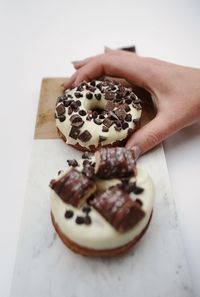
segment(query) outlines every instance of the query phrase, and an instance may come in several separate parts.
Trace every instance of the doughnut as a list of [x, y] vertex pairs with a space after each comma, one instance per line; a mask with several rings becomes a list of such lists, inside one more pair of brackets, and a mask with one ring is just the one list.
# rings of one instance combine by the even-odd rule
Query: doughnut
[[118, 146], [123, 145], [129, 136], [138, 128], [140, 121], [142, 109], [141, 105], [141, 101], [136, 95], [131, 88], [125, 87], [121, 83], [111, 80], [105, 79], [103, 80], [93, 80], [90, 82], [83, 82], [76, 87], [66, 90], [63, 96], [58, 97], [55, 110], [56, 125], [59, 135], [67, 144], [71, 145], [80, 150], [93, 152], [104, 146]]
[[[51, 216], [52, 222], [57, 233], [64, 244], [71, 250], [84, 256], [99, 256], [112, 257], [124, 253], [137, 243], [143, 235], [148, 227], [152, 216], [154, 199], [154, 186], [150, 177], [144, 169], [137, 165], [132, 152], [121, 147], [100, 148], [94, 155], [90, 152], [85, 152], [80, 160], [68, 160], [69, 167], [66, 172], [60, 171], [58, 177], [50, 181], [51, 195]], [[121, 158], [117, 158], [120, 154]]]

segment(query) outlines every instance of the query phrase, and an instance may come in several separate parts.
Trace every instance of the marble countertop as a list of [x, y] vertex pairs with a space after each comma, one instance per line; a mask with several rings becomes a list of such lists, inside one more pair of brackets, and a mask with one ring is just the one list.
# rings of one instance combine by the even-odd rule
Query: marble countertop
[[[139, 54], [146, 56], [151, 56], [181, 64], [200, 67], [200, 42], [197, 37], [200, 32], [200, 21], [199, 17], [200, 5], [198, 1], [175, 1], [169, 0], [164, 3], [160, 1], [115, 1], [64, 1], [52, 2], [45, 0], [28, 2], [24, 0], [14, 1], [6, 1], [2, 0], [0, 12], [1, 43], [0, 52], [1, 104], [0, 114], [1, 148], [1, 183], [2, 187], [0, 217], [0, 236], [1, 256], [0, 278], [2, 281], [0, 287], [0, 296], [8, 297], [11, 281], [24, 201], [25, 190], [33, 141], [33, 137], [40, 85], [42, 77], [70, 75], [73, 69], [70, 61], [83, 58], [87, 56], [101, 52], [104, 45], [114, 48], [136, 44]], [[200, 273], [200, 235], [199, 231], [200, 221], [199, 211], [200, 203], [200, 189], [199, 184], [200, 160], [199, 156], [200, 140], [200, 122], [181, 131], [167, 140], [164, 145], [169, 174], [178, 214], [186, 257], [189, 265], [195, 291], [197, 297], [200, 291], [199, 277]]]

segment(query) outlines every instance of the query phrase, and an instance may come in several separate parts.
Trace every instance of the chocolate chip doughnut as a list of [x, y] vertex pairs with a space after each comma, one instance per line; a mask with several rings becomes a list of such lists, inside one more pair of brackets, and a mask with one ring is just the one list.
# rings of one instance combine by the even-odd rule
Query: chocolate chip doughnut
[[[131, 247], [141, 238], [148, 226], [152, 215], [154, 196], [154, 187], [150, 177], [143, 169], [136, 165], [134, 158], [131, 152], [123, 148], [104, 148], [99, 151], [98, 154], [84, 153], [80, 161], [69, 160], [69, 169], [65, 172], [60, 172], [58, 177], [50, 182], [51, 192], [51, 216], [54, 227], [64, 244], [72, 250], [82, 255], [91, 256], [114, 256], [125, 252]], [[115, 156], [120, 154], [124, 156], [116, 162]], [[105, 165], [105, 156], [109, 162]], [[120, 172], [123, 171], [123, 176]]]
[[131, 88], [124, 87], [121, 83], [104, 79], [106, 80], [94, 80], [88, 83], [84, 82], [77, 87], [65, 91], [64, 95], [58, 98], [56, 105], [55, 115], [58, 132], [62, 139], [67, 143], [81, 150], [96, 151], [99, 147], [111, 145], [113, 146], [123, 144], [125, 140], [129, 137], [138, 126], [141, 115], [141, 101], [134, 93]]

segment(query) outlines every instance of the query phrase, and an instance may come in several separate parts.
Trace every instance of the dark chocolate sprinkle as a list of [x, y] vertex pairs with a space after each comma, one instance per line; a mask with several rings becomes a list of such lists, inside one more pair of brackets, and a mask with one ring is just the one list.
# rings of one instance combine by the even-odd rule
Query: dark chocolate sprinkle
[[100, 116], [99, 114], [99, 119], [105, 119], [105, 117], [102, 113]]
[[129, 106], [127, 106], [129, 105], [125, 103], [124, 106], [125, 111], [128, 112], [131, 110]]
[[125, 120], [129, 122], [132, 121], [132, 115], [131, 114], [127, 114], [125, 118]]
[[87, 159], [86, 158], [83, 162], [83, 166], [85, 166], [89, 164], [90, 166], [90, 161]]
[[86, 98], [90, 100], [90, 99], [94, 98], [93, 97], [92, 93], [88, 92], [87, 94], [86, 92]]
[[73, 112], [73, 108], [72, 110], [71, 106], [69, 106], [68, 111], [68, 115], [71, 115]]
[[94, 119], [98, 117], [98, 115], [97, 111], [93, 111], [92, 114], [92, 118]]
[[73, 98], [73, 96], [71, 94], [67, 94], [68, 98]]
[[74, 167], [80, 166], [79, 165], [76, 159], [71, 159], [73, 160], [67, 160], [68, 165]]
[[79, 92], [75, 92], [74, 94], [76, 98], [80, 98], [83, 97], [83, 94]]
[[132, 99], [130, 98], [126, 99], [125, 101], [127, 104], [131, 104], [132, 103]]
[[143, 188], [139, 187], [135, 184], [134, 183], [133, 193], [137, 195], [137, 194], [141, 194], [144, 190]]
[[64, 100], [63, 103], [64, 106], [67, 107], [71, 104], [72, 100]]
[[85, 218], [80, 216], [77, 216], [76, 220], [75, 221], [76, 223], [80, 225], [80, 224], [84, 224]]
[[91, 224], [91, 220], [90, 216], [86, 216], [84, 220], [84, 222], [86, 225], [90, 225]]
[[94, 87], [96, 86], [96, 84], [95, 80], [93, 80], [89, 83]]
[[82, 211], [88, 214], [91, 210], [91, 207], [87, 206], [84, 206], [82, 209]]
[[86, 111], [84, 110], [80, 110], [79, 113], [81, 116], [85, 116], [86, 115]]
[[76, 115], [71, 116], [70, 119], [70, 120], [72, 124], [72, 126], [79, 128], [83, 126], [84, 122], [80, 116], [76, 114]]
[[65, 218], [69, 219], [72, 218], [74, 214], [73, 211], [69, 210], [68, 209], [65, 213]]
[[107, 118], [106, 117], [103, 121], [103, 123], [108, 129], [111, 125], [112, 127], [113, 122], [114, 123], [111, 119]]
[[137, 198], [135, 201], [137, 203], [141, 206], [143, 205], [142, 201], [141, 200]]
[[117, 126], [114, 126], [115, 130], [117, 131], [121, 131], [122, 128]]
[[98, 83], [96, 86], [101, 92], [102, 89], [102, 83]]
[[99, 142], [105, 141], [107, 138], [107, 137], [100, 135], [99, 138]]
[[101, 94], [99, 93], [97, 94], [95, 94], [95, 98], [98, 100], [101, 100]]
[[59, 176], [62, 172], [63, 174], [63, 170], [59, 170], [58, 173]]
[[129, 126], [130, 125], [126, 122], [122, 123], [122, 126], [123, 130], [127, 129]]
[[91, 154], [90, 156], [89, 152], [84, 152], [82, 156], [82, 159], [91, 159]]
[[64, 122], [66, 118], [65, 115], [60, 115], [58, 118], [60, 122]]
[[77, 100], [76, 103], [78, 106], [81, 106], [81, 101], [79, 100]]
[[77, 87], [77, 91], [81, 92], [82, 90], [83, 92], [84, 88], [82, 84]]

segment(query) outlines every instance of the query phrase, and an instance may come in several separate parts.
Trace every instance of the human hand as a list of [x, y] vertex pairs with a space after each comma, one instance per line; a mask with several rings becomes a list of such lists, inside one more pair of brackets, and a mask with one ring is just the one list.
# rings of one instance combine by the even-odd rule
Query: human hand
[[132, 84], [144, 88], [151, 93], [152, 98], [157, 109], [156, 117], [132, 135], [125, 146], [129, 149], [134, 147], [140, 150], [140, 153], [144, 153], [152, 148], [172, 134], [196, 121], [200, 118], [200, 70], [193, 68], [181, 66], [151, 58], [144, 58], [132, 53], [119, 50], [108, 50], [106, 53], [91, 57], [81, 61], [73, 62], [76, 71], [64, 85], [64, 90], [73, 85], [77, 85], [84, 80], [89, 81], [104, 75], [124, 78]]

